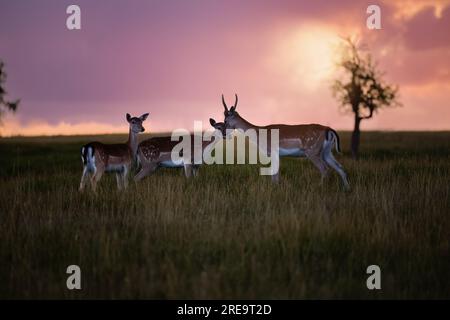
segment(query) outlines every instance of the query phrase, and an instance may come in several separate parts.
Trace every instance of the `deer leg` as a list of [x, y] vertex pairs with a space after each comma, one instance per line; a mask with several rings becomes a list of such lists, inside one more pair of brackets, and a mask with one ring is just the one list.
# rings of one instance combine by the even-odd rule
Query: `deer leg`
[[198, 175], [199, 165], [193, 165], [192, 170], [193, 176], [196, 177]]
[[188, 178], [192, 177], [193, 173], [193, 169], [191, 164], [184, 164], [184, 171], [186, 178]]
[[121, 174], [122, 182], [122, 186], [123, 184], [124, 189], [127, 189], [128, 185], [129, 166], [124, 166], [123, 170]]
[[344, 170], [342, 166], [334, 157], [330, 149], [330, 152], [326, 152], [324, 155], [324, 158], [327, 164], [329, 165], [340, 175], [345, 188], [345, 189], [349, 190], [350, 188], [349, 181], [348, 183], [347, 175]]
[[[278, 147], [273, 149], [273, 151], [271, 147], [262, 147], [258, 144], [258, 151], [260, 159], [261, 162], [261, 156], [268, 157], [271, 159], [267, 159], [270, 167], [264, 168], [260, 168], [261, 175], [263, 170], [270, 170], [271, 179], [273, 183], [279, 183], [280, 173], [280, 168], [279, 149]], [[276, 156], [274, 160], [272, 157], [272, 151]], [[271, 146], [270, 139], [266, 144]], [[268, 171], [264, 171], [266, 172], [264, 174], [268, 173]]]
[[314, 154], [307, 154], [308, 159], [318, 168], [321, 174], [321, 180], [322, 184], [323, 182], [326, 177], [328, 173], [328, 168], [326, 163], [322, 158], [320, 155]]
[[118, 190], [121, 190], [122, 188], [122, 173], [118, 172], [114, 175], [116, 175], [116, 179], [117, 185]]
[[94, 192], [96, 192], [96, 189], [98, 181], [100, 180], [104, 172], [104, 167], [98, 167], [98, 165], [94, 172], [93, 176], [91, 178], [91, 185]]
[[156, 164], [158, 163], [154, 163], [152, 164], [143, 164], [139, 172], [135, 175], [134, 180], [136, 182], [140, 181], [145, 177], [148, 175], [149, 175], [155, 171], [156, 171], [158, 165]]
[[84, 190], [88, 176], [89, 173], [87, 165], [86, 164], [83, 168], [83, 171], [80, 183], [79, 190], [81, 193]]
[[277, 173], [272, 175], [271, 178], [272, 182], [277, 183], [279, 182], [279, 170]]

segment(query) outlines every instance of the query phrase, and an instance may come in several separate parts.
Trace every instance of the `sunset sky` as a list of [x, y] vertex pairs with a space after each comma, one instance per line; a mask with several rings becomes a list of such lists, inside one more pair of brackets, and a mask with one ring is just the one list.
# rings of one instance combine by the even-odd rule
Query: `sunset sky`
[[[241, 0], [133, 0], [129, 1], [99, 0], [63, 0], [15, 1], [0, 0], [0, 57], [6, 64], [8, 98], [22, 98], [18, 112], [4, 117], [0, 130], [1, 135], [38, 135], [127, 132], [125, 113], [137, 115], [150, 112], [146, 127], [149, 132], [168, 131], [177, 128], [192, 129], [194, 120], [206, 121], [211, 117], [223, 121], [223, 110], [220, 96], [223, 92], [231, 105], [236, 92], [239, 96], [238, 110], [243, 117], [256, 124], [282, 123], [295, 124], [315, 122], [341, 129], [352, 129], [352, 117], [340, 113], [329, 86], [335, 74], [336, 49], [341, 37], [352, 36], [368, 47], [386, 74], [386, 80], [400, 86], [401, 108], [383, 110], [371, 120], [363, 122], [362, 130], [450, 130], [450, 0], [327, 1], [275, 0], [271, 1]], [[81, 8], [82, 30], [70, 31], [66, 29], [66, 6], [77, 3]], [[366, 9], [371, 3], [381, 6], [382, 30], [366, 29]]]

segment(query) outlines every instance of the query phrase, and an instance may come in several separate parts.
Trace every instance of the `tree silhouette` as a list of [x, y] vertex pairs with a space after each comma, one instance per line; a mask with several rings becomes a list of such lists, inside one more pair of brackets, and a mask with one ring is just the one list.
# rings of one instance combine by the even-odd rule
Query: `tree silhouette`
[[5, 111], [16, 111], [17, 108], [20, 101], [19, 99], [15, 101], [9, 101], [5, 100], [5, 96], [7, 95], [4, 85], [6, 81], [7, 75], [5, 71], [4, 70], [5, 65], [3, 61], [0, 60], [0, 118]]
[[344, 44], [342, 54], [338, 63], [339, 68], [344, 71], [344, 80], [339, 79], [335, 80], [332, 86], [334, 98], [336, 97], [342, 110], [346, 112], [350, 112], [354, 114], [354, 128], [351, 140], [351, 150], [353, 158], [357, 159], [359, 150], [360, 138], [360, 125], [362, 120], [369, 119], [379, 110], [384, 107], [397, 106], [401, 104], [397, 101], [398, 91], [398, 87], [387, 84], [382, 80], [384, 73], [380, 72], [376, 63], [373, 62], [370, 53], [363, 54], [354, 41], [347, 37]]

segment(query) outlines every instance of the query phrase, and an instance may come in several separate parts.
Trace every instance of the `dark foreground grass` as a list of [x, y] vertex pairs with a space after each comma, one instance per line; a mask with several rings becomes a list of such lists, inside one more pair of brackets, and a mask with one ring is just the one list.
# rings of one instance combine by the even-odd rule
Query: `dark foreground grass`
[[[321, 187], [319, 174], [309, 161], [283, 158], [280, 185], [272, 185], [269, 178], [259, 176], [257, 166], [204, 166], [195, 180], [187, 181], [178, 169], [164, 169], [123, 193], [116, 191], [114, 176], [108, 176], [101, 180], [99, 194], [78, 194], [77, 189], [81, 172], [80, 146], [93, 137], [20, 138], [0, 139], [0, 298], [304, 298], [450, 298], [450, 192], [450, 133], [372, 133], [363, 134], [361, 161], [354, 162], [345, 155], [338, 157], [349, 173], [352, 190], [346, 194], [342, 189], [335, 174]], [[80, 265], [82, 272], [82, 291], [66, 290], [66, 267], [72, 264]], [[380, 265], [382, 291], [369, 291], [366, 286], [366, 267], [372, 264]], [[104, 141], [122, 141], [124, 136], [95, 137]], [[348, 134], [343, 134], [344, 149], [348, 151]]]

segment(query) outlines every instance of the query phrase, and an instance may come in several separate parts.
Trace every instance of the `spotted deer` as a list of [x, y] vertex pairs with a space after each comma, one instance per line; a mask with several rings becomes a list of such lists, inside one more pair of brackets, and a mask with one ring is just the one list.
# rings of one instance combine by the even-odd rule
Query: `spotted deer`
[[126, 119], [129, 124], [129, 137], [127, 143], [117, 144], [104, 144], [100, 142], [91, 142], [83, 146], [81, 150], [81, 156], [83, 164], [83, 171], [79, 188], [80, 191], [83, 191], [90, 175], [91, 186], [95, 193], [97, 184], [101, 178], [104, 172], [114, 172], [116, 175], [117, 185], [118, 189], [127, 188], [128, 182], [128, 175], [131, 166], [135, 158], [138, 145], [138, 134], [145, 131], [145, 129], [142, 124], [147, 118], [149, 114], [147, 113], [139, 117], [132, 117], [127, 112]]
[[[170, 136], [165, 136], [163, 137], [153, 137], [143, 141], [139, 144], [137, 152], [138, 161], [141, 166], [141, 168], [134, 178], [136, 182], [153, 173], [160, 167], [171, 168], [184, 168], [184, 172], [186, 177], [196, 176], [200, 164], [194, 164], [194, 151], [191, 152], [192, 158], [189, 164], [182, 162], [178, 163], [174, 163], [171, 156], [173, 148], [180, 142], [176, 141], [172, 141]], [[217, 123], [214, 119], [210, 119], [210, 125], [221, 132], [222, 138], [226, 137], [225, 123], [221, 122]], [[215, 139], [212, 141], [202, 141], [202, 152], [206, 148], [211, 148], [221, 140]], [[194, 143], [193, 144], [194, 137], [191, 133], [191, 146], [193, 149]]]
[[[306, 157], [318, 168], [322, 176], [322, 182], [327, 175], [329, 167], [333, 168], [340, 176], [345, 188], [348, 189], [349, 185], [346, 174], [342, 166], [334, 157], [332, 153], [333, 145], [338, 153], [340, 150], [340, 144], [339, 137], [336, 131], [329, 127], [317, 124], [292, 125], [278, 124], [273, 124], [265, 126], [258, 126], [251, 123], [240, 116], [236, 109], [238, 101], [238, 97], [236, 93], [234, 105], [229, 109], [222, 94], [222, 102], [224, 109], [224, 122], [227, 129], [240, 129], [244, 131], [251, 129], [257, 130], [262, 129], [270, 130], [275, 129], [279, 129], [279, 156]], [[279, 177], [279, 171], [271, 177], [274, 181], [278, 181]], [[270, 149], [270, 143], [267, 148]]]

